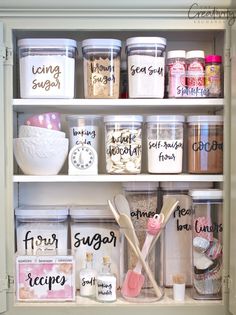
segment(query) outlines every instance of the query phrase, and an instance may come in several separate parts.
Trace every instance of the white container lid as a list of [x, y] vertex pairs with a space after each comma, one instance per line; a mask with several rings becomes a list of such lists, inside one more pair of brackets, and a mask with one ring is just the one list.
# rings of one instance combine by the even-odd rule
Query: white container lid
[[159, 186], [159, 182], [125, 182], [121, 184], [125, 191], [157, 191], [157, 189]]
[[202, 116], [188, 116], [187, 118], [187, 122], [190, 123], [194, 124], [203, 123], [213, 123], [213, 124], [218, 122], [223, 123], [223, 116], [219, 115], [204, 115]]
[[150, 115], [152, 116], [147, 116], [145, 120], [148, 123], [158, 123], [175, 122], [179, 122], [181, 123], [185, 121], [185, 117], [182, 115]]
[[114, 220], [114, 217], [112, 213], [108, 208], [107, 205], [87, 205], [83, 206], [74, 206], [70, 208], [69, 212], [72, 219], [77, 220], [107, 220], [105, 219]]
[[166, 46], [166, 38], [160, 37], [131, 37], [126, 40], [126, 46], [130, 46], [139, 44], [143, 45], [158, 44], [163, 45], [161, 46]]
[[104, 117], [104, 122], [141, 122], [143, 121], [143, 117], [140, 115], [113, 115], [115, 116], [111, 115], [109, 115]]
[[82, 47], [92, 46], [97, 48], [98, 47], [112, 47], [116, 46], [117, 47], [121, 47], [122, 45], [121, 40], [108, 38], [96, 38], [92, 39], [87, 39], [82, 41]]
[[189, 191], [189, 195], [195, 200], [204, 200], [208, 199], [213, 200], [218, 200], [223, 198], [223, 191], [219, 189], [212, 189], [200, 190], [196, 189], [198, 190], [191, 190]]
[[162, 190], [183, 190], [200, 189], [205, 189], [214, 187], [212, 182], [161, 182], [160, 186]]
[[69, 47], [67, 46], [77, 47], [77, 45], [76, 41], [71, 39], [57, 38], [26, 38], [28, 39], [24, 39], [18, 40], [18, 47], [22, 48], [23, 47], [30, 47], [28, 48], [37, 47], [56, 47], [54, 48], [61, 47]]
[[167, 56], [168, 59], [175, 58], [186, 58], [186, 51], [184, 50], [171, 50], [173, 51], [168, 51]]
[[205, 56], [204, 51], [200, 50], [191, 50], [193, 51], [189, 51], [186, 53], [186, 57], [187, 59], [194, 58], [205, 58]]
[[18, 219], [31, 219], [29, 218], [36, 219], [51, 219], [49, 220], [56, 219], [54, 220], [62, 219], [66, 219], [69, 211], [68, 208], [60, 206], [23, 206], [15, 209], [15, 214]]

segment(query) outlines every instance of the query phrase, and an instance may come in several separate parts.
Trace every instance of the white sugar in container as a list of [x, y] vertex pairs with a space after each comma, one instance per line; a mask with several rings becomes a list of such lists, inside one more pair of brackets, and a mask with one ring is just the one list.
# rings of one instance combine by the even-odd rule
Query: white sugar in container
[[164, 98], [164, 89], [165, 67], [165, 57], [166, 39], [161, 37], [133, 37], [127, 39], [126, 44], [126, 49], [128, 64], [128, 84], [129, 98]]
[[68, 225], [67, 221], [68, 215], [68, 209], [64, 207], [54, 206], [23, 206], [15, 209], [16, 223], [16, 232], [17, 252], [21, 255], [67, 255], [68, 245]]
[[183, 125], [185, 118], [181, 115], [163, 115], [157, 116], [152, 115], [146, 117], [147, 129], [147, 138], [148, 172], [153, 173], [182, 173], [183, 151]]
[[58, 38], [30, 38], [18, 40], [19, 54], [20, 90], [20, 98], [74, 98], [75, 76], [75, 60], [77, 45], [75, 40]]
[[71, 249], [76, 258], [76, 275], [77, 273], [76, 287], [79, 288], [79, 271], [85, 267], [85, 261], [86, 253], [89, 252], [93, 253], [93, 268], [99, 271], [103, 256], [109, 256], [111, 260], [112, 272], [117, 276], [117, 286], [119, 286], [121, 274], [122, 274], [123, 259], [124, 253], [123, 253], [119, 227], [116, 223], [111, 212], [106, 205], [88, 205], [86, 206], [75, 206], [70, 208], [71, 223], [70, 227], [71, 235]]

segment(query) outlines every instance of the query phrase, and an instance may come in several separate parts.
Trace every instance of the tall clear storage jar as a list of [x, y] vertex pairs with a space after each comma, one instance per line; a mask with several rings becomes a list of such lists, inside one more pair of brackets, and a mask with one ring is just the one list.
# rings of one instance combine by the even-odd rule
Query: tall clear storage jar
[[163, 249], [164, 247], [164, 263], [165, 267], [164, 274], [164, 282], [166, 287], [173, 287], [173, 278], [179, 276], [185, 279], [185, 283], [188, 287], [192, 285], [192, 200], [189, 194], [189, 190], [199, 188], [203, 189], [212, 188], [213, 184], [209, 182], [163, 182], [160, 184], [162, 199], [162, 204], [171, 197], [176, 199], [179, 203], [174, 211], [165, 227]]
[[214, 189], [210, 189], [208, 190], [191, 190], [189, 193], [192, 198], [193, 214], [193, 230], [192, 228], [193, 236], [193, 298], [198, 299], [221, 299], [222, 295], [222, 282], [223, 260], [223, 205], [222, 201], [223, 197], [222, 190]]
[[216, 115], [214, 116], [210, 115], [206, 116], [190, 116], [187, 118], [188, 128], [188, 169], [189, 173], [200, 173], [221, 174], [223, 171], [223, 116]]
[[168, 80], [168, 97], [171, 98], [178, 98], [183, 97], [183, 92], [186, 88], [186, 52], [185, 50], [173, 50], [168, 52], [167, 57]]
[[165, 67], [165, 59], [166, 39], [161, 37], [134, 37], [126, 39], [126, 46], [128, 69], [128, 88], [129, 98], [164, 98], [164, 89]]
[[18, 40], [19, 56], [20, 88], [20, 98], [74, 98], [75, 92], [75, 66], [77, 46], [76, 40], [60, 38], [27, 38]]
[[142, 123], [143, 119], [142, 116], [136, 115], [128, 115], [124, 116], [120, 115], [114, 116], [104, 116], [105, 130], [105, 147], [106, 165], [106, 169], [107, 173], [116, 174], [137, 174], [141, 172], [142, 141]]
[[157, 116], [152, 115], [146, 117], [147, 136], [147, 146], [148, 168], [148, 173], [182, 173], [183, 155], [183, 125], [185, 118], [181, 115], [161, 115]]
[[15, 209], [16, 223], [16, 239], [17, 253], [20, 255], [67, 255], [68, 249], [68, 208], [56, 206], [23, 206]]
[[93, 265], [94, 269], [99, 270], [102, 262], [103, 256], [109, 256], [111, 261], [112, 271], [117, 276], [117, 285], [119, 288], [120, 282], [120, 278], [123, 268], [123, 260], [124, 254], [122, 245], [120, 241], [120, 232], [119, 227], [115, 221], [113, 216], [106, 205], [86, 205], [82, 206], [74, 206], [70, 208], [70, 214], [71, 220], [70, 224], [71, 242], [71, 249], [76, 259], [76, 286], [79, 290], [79, 273], [82, 268], [85, 268], [85, 258], [87, 252], [93, 253]]
[[[131, 219], [135, 229], [139, 242], [141, 249], [145, 241], [148, 219], [153, 217], [158, 211], [158, 190], [159, 182], [127, 182], [122, 184], [123, 189], [130, 208], [130, 213]], [[160, 272], [163, 266], [162, 263], [162, 257], [156, 256], [153, 250], [148, 259], [149, 265], [154, 275], [156, 266], [158, 266]], [[127, 243], [128, 248], [126, 258], [126, 264], [125, 269], [133, 269], [136, 265], [137, 261], [137, 257], [131, 249]], [[163, 283], [163, 272], [161, 272], [161, 280]], [[147, 281], [146, 286], [151, 285], [149, 281]], [[145, 276], [147, 280], [149, 278]]]
[[121, 41], [117, 39], [101, 38], [95, 39], [87, 39], [82, 42], [83, 61], [84, 77], [84, 94], [85, 98], [119, 98], [120, 86], [120, 61], [121, 45]]

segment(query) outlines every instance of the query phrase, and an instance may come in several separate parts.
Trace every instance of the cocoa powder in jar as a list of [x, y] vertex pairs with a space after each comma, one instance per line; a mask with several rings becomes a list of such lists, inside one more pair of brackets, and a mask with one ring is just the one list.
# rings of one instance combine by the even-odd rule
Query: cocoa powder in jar
[[223, 124], [218, 122], [217, 124], [207, 124], [205, 121], [204, 124], [190, 124], [188, 127], [188, 169], [189, 173], [212, 173], [218, 174], [223, 172]]

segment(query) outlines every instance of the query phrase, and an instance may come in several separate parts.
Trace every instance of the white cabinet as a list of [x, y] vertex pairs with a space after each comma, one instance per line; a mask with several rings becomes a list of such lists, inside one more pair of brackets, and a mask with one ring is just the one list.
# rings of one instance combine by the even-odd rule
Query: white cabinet
[[[235, 191], [235, 166], [230, 164], [230, 155], [235, 158], [236, 152], [232, 153], [234, 140], [230, 122], [234, 119], [236, 105], [232, 104], [232, 117], [231, 113], [230, 84], [230, 28], [225, 20], [216, 20], [211, 23], [207, 21], [196, 21], [188, 19], [187, 11], [155, 10], [137, 11], [127, 10], [34, 10], [3, 9], [0, 18], [3, 24], [3, 30], [0, 23], [0, 54], [7, 54], [6, 58], [0, 57], [0, 147], [1, 151], [0, 162], [0, 213], [1, 217], [0, 228], [0, 244], [3, 249], [0, 258], [0, 311], [10, 315], [21, 314], [36, 314], [44, 311], [59, 314], [101, 314], [108, 311], [115, 314], [132, 312], [154, 314], [202, 314], [227, 315], [231, 306], [231, 313], [235, 312], [236, 277], [235, 273], [236, 261], [230, 250], [230, 239], [234, 239], [233, 228], [236, 222], [236, 216], [230, 202], [231, 192]], [[184, 303], [174, 303], [168, 290], [163, 300], [150, 304], [131, 304], [120, 299], [115, 303], [105, 305], [78, 297], [77, 303], [30, 304], [14, 302], [14, 284], [6, 290], [7, 282], [5, 276], [10, 275], [9, 283], [14, 275], [14, 257], [15, 249], [14, 234], [14, 208], [21, 205], [68, 204], [90, 204], [103, 204], [115, 194], [122, 191], [121, 183], [125, 181], [213, 181], [217, 187], [224, 186], [224, 244], [223, 301], [195, 301], [188, 295]], [[99, 176], [67, 176], [67, 166], [58, 176], [30, 176], [22, 175], [14, 164], [12, 144], [12, 140], [17, 134], [18, 127], [27, 116], [33, 113], [52, 110], [67, 114], [158, 114], [163, 113], [196, 114], [205, 114], [224, 113], [224, 133], [225, 137], [224, 158], [224, 175], [190, 175], [185, 172], [179, 175], [148, 175], [144, 168], [141, 175], [105, 175], [104, 154], [101, 153], [99, 165]], [[130, 36], [151, 36], [161, 36], [167, 38], [167, 50], [176, 49], [203, 49], [207, 54], [216, 53], [224, 56], [224, 99], [165, 99], [87, 100], [83, 99], [81, 48], [77, 76], [76, 100], [19, 99], [19, 84], [17, 50], [17, 39], [31, 37], [59, 37], [72, 38], [78, 41], [90, 37], [110, 37], [124, 40]], [[229, 290], [227, 284], [229, 276], [232, 284]], [[124, 50], [121, 57], [124, 58]]]

